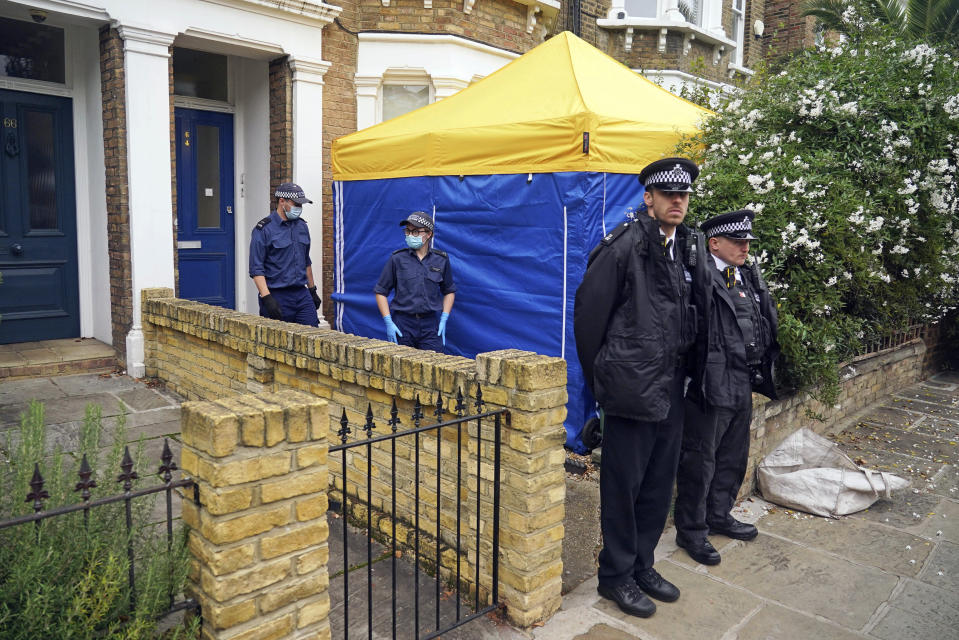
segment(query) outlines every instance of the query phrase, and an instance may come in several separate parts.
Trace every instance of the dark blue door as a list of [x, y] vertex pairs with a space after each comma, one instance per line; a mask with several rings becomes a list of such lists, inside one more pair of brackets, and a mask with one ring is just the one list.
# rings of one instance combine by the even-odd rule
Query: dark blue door
[[72, 117], [72, 101], [66, 98], [0, 90], [0, 218], [0, 344], [72, 337], [80, 335]]
[[233, 115], [182, 108], [176, 108], [177, 238], [179, 269], [179, 297], [235, 309], [234, 161], [233, 156]]

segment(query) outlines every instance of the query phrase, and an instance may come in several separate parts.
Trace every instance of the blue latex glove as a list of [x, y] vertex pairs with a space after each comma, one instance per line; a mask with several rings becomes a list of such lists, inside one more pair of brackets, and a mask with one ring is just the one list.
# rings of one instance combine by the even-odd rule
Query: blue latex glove
[[445, 336], [447, 320], [448, 320], [450, 314], [447, 312], [443, 312], [441, 315], [438, 327], [437, 335], [442, 338], [442, 342], [444, 346], [446, 345]]
[[393, 321], [390, 315], [387, 315], [382, 317], [386, 327], [387, 337], [390, 342], [397, 343], [397, 336], [402, 337], [402, 333]]

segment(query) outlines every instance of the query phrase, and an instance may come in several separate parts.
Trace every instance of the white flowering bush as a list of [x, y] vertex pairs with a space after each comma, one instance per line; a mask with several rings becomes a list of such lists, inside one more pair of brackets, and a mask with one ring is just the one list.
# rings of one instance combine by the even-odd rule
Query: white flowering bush
[[[689, 218], [694, 223], [719, 213], [744, 208], [755, 210], [753, 258], [760, 265], [780, 306], [783, 381], [799, 388], [818, 388], [824, 400], [834, 399], [839, 364], [857, 352], [865, 341], [897, 330], [912, 322], [940, 320], [956, 307], [959, 290], [959, 196], [957, 190], [959, 155], [959, 58], [954, 50], [905, 40], [878, 25], [863, 21], [858, 36], [832, 47], [803, 51], [777, 69], [758, 73], [749, 86], [704, 123], [701, 133], [681, 143], [679, 152], [700, 161], [701, 170]], [[850, 5], [850, 20], [855, 20], [855, 3]]]

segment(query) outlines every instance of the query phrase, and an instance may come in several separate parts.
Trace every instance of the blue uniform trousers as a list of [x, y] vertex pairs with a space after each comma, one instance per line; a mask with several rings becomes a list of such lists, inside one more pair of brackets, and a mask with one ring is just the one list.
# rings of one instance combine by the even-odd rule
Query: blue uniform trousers
[[[318, 319], [316, 309], [309, 291], [305, 286], [295, 286], [282, 288], [270, 288], [270, 293], [280, 306], [282, 313], [282, 320], [317, 327]], [[259, 301], [259, 311], [261, 316], [268, 317], [261, 298]]]
[[653, 566], [655, 549], [662, 534], [670, 507], [682, 436], [684, 408], [684, 373], [677, 369], [670, 394], [670, 408], [665, 420], [658, 422], [645, 422], [609, 415], [605, 417], [600, 478], [601, 526], [604, 546], [599, 556], [598, 581], [605, 586], [616, 587], [644, 570]]
[[398, 344], [409, 346], [419, 349], [442, 353], [444, 348], [441, 338], [437, 334], [439, 322], [439, 314], [435, 312], [430, 312], [415, 314], [400, 312], [392, 312], [391, 316], [403, 335], [397, 337]]

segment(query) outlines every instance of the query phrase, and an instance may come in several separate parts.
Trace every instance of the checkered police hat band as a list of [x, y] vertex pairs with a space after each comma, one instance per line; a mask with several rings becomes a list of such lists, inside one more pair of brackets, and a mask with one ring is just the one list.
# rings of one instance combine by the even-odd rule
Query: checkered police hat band
[[306, 197], [303, 191], [282, 191], [278, 190], [274, 193], [276, 197], [281, 197], [287, 199], [302, 198]]
[[645, 184], [660, 184], [664, 183], [677, 184], [690, 184], [692, 181], [690, 173], [680, 165], [678, 164], [668, 171], [662, 171], [651, 174]]
[[718, 235], [723, 235], [728, 233], [745, 231], [747, 232], [751, 232], [751, 223], [748, 218], [745, 218], [741, 221], [722, 224], [708, 230], [707, 237], [712, 237]]
[[429, 219], [419, 215], [411, 214], [406, 221], [407, 223], [415, 225], [417, 227], [423, 228], [432, 229], [434, 223]]

